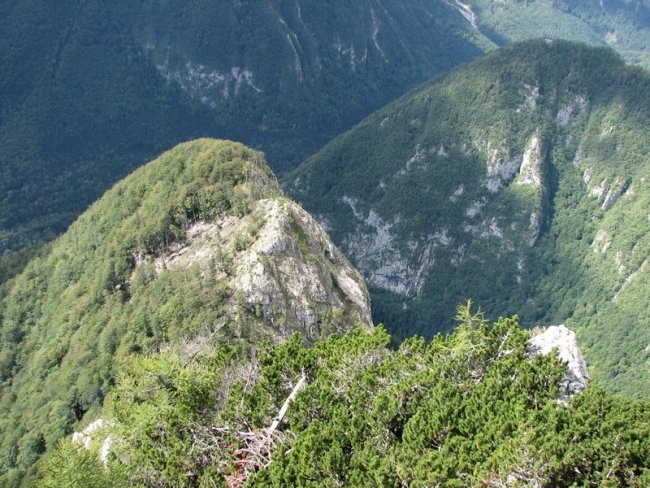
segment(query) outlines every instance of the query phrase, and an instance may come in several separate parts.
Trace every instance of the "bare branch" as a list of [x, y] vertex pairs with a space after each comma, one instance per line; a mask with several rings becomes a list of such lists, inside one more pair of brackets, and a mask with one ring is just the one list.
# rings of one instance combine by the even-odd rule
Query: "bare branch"
[[306, 381], [306, 375], [304, 371], [303, 371], [300, 379], [293, 389], [291, 393], [287, 398], [283, 404], [280, 410], [268, 430], [268, 435], [271, 436], [277, 428], [281, 422], [289, 406], [290, 402], [294, 400], [298, 392], [304, 385]]

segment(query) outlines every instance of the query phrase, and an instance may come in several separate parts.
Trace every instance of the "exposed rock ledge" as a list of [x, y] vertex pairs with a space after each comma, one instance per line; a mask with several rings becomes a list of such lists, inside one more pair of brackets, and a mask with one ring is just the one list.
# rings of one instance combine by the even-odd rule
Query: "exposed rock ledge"
[[556, 348], [559, 359], [567, 364], [567, 369], [560, 385], [561, 392], [560, 399], [565, 401], [586, 388], [589, 379], [586, 364], [582, 354], [579, 350], [575, 333], [567, 328], [563, 324], [558, 326], [550, 326], [542, 332], [534, 336], [529, 339], [527, 348], [530, 355], [540, 354], [546, 356]]
[[[212, 273], [228, 297], [228, 304], [224, 309], [222, 323], [244, 322], [248, 324], [246, 333], [279, 341], [285, 340], [297, 331], [310, 343], [332, 333], [341, 333], [358, 324], [372, 327], [369, 295], [362, 277], [330, 240], [329, 236], [313, 218], [297, 204], [283, 197], [258, 200], [249, 214], [241, 217], [229, 216], [213, 222], [197, 221], [186, 230], [184, 242], [173, 245], [170, 253], [160, 256], [148, 256], [142, 253], [133, 256], [134, 266], [149, 266], [156, 275], [165, 270], [178, 273], [197, 265], [203, 275]], [[216, 330], [224, 324], [216, 324]]]
[[110, 435], [104, 435], [106, 430], [114, 426], [111, 422], [106, 422], [103, 418], [99, 418], [90, 424], [81, 432], [74, 432], [71, 438], [72, 442], [86, 449], [90, 449], [92, 444], [101, 441], [101, 445], [99, 448], [99, 456], [102, 464], [106, 465], [111, 449], [113, 441]]
[[[270, 199], [260, 201], [253, 215], [263, 216], [263, 224], [251, 246], [236, 257], [235, 287], [248, 307], [258, 307], [267, 327], [275, 328], [283, 336], [289, 335], [292, 329], [299, 330], [310, 342], [334, 332], [344, 332], [352, 324], [359, 323], [372, 326], [369, 295], [361, 275], [332, 243], [328, 236], [316, 221], [298, 205], [288, 199]], [[337, 314], [345, 320], [340, 323]]]

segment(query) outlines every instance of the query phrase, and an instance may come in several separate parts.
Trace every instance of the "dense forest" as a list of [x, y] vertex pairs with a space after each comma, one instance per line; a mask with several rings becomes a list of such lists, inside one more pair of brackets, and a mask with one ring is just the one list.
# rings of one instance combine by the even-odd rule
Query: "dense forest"
[[[481, 313], [472, 312], [469, 303], [458, 308], [456, 332], [428, 343], [418, 338], [408, 339], [395, 350], [386, 348], [391, 338], [382, 327], [371, 333], [360, 330], [332, 337], [306, 349], [299, 335], [281, 346], [238, 349], [226, 346], [213, 347], [190, 359], [168, 351], [130, 359], [124, 363], [117, 384], [106, 401], [104, 428], [92, 433], [89, 452], [66, 439], [44, 461], [36, 479], [41, 486], [99, 487], [284, 486], [414, 486], [646, 486], [650, 480], [650, 404], [612, 396], [592, 386], [565, 403], [558, 400], [558, 383], [565, 367], [552, 356], [530, 356], [525, 345], [530, 333], [521, 329], [516, 318], [503, 318], [489, 325]], [[289, 404], [279, 428], [269, 431], [285, 401], [300, 384], [295, 400]], [[97, 454], [110, 435], [110, 451], [103, 466]]]
[[274, 170], [290, 170], [330, 139], [387, 102], [434, 75], [481, 55], [494, 45], [477, 32], [444, 0], [395, 0], [379, 8], [374, 0], [339, 2], [265, 0], [254, 3], [209, 1], [127, 1], [107, 3], [99, 0], [79, 2], [26, 2], [0, 1], [0, 173], [0, 253], [46, 241], [63, 232], [70, 223], [115, 182], [162, 151], [188, 139], [207, 136], [236, 140], [265, 151]]
[[623, 56], [627, 62], [650, 68], [650, 53], [648, 46], [650, 31], [650, 4], [644, 0], [555, 0], [551, 2], [543, 0], [515, 0], [500, 2], [488, 0], [467, 0], [467, 4], [471, 6], [475, 15], [478, 28], [482, 33], [500, 45], [532, 38], [552, 38], [578, 41], [593, 45], [610, 46]]
[[252, 4], [211, 0], [180, 1], [64, 2], [0, 2], [0, 145], [0, 251], [38, 244], [60, 234], [81, 212], [115, 182], [163, 150], [190, 138], [207, 136], [237, 140], [266, 152], [274, 171], [289, 171], [335, 136], [391, 100], [430, 78], [478, 57], [499, 46], [533, 37], [558, 38], [614, 47], [628, 61], [647, 66], [650, 8], [645, 1], [518, 0], [509, 2], [425, 0], [323, 2], [312, 0], [262, 0]]
[[394, 334], [404, 338], [414, 334], [429, 337], [450, 327], [455, 305], [470, 296], [491, 316], [518, 314], [526, 327], [564, 323], [579, 332], [595, 380], [610, 390], [647, 398], [650, 387], [647, 373], [650, 311], [648, 300], [650, 225], [646, 214], [650, 204], [650, 119], [650, 77], [645, 70], [627, 65], [611, 50], [561, 41], [539, 40], [519, 43], [499, 50], [420, 87], [371, 116], [330, 143], [284, 180], [287, 191], [325, 224], [332, 237], [365, 275], [372, 293], [376, 321], [388, 324]]

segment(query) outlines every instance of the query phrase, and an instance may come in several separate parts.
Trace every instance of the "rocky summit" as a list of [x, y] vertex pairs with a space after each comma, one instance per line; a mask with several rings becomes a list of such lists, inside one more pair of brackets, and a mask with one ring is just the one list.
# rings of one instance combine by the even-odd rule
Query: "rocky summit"
[[546, 329], [535, 334], [528, 340], [528, 352], [531, 354], [539, 354], [546, 355], [555, 350], [559, 359], [566, 364], [566, 370], [560, 385], [561, 398], [565, 401], [572, 396], [584, 390], [587, 386], [589, 378], [586, 364], [583, 356], [578, 346], [577, 340], [575, 332], [568, 329], [563, 325], [551, 326]]

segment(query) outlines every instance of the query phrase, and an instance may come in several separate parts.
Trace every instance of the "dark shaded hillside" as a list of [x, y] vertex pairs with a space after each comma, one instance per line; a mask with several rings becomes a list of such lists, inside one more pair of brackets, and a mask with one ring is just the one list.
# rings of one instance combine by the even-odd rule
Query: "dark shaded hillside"
[[585, 345], [594, 377], [613, 390], [643, 396], [650, 391], [648, 372], [650, 311], [648, 304], [650, 226], [647, 211], [650, 206], [650, 147], [650, 77], [643, 69], [626, 66], [613, 51], [558, 41], [531, 41], [504, 48], [419, 89], [372, 115], [352, 130], [334, 140], [287, 179], [286, 188], [318, 218], [366, 276], [373, 293], [375, 320], [392, 325], [392, 332], [405, 337], [415, 332], [429, 336], [450, 326], [448, 319], [457, 303], [470, 296], [490, 314], [518, 313], [525, 325], [566, 323], [577, 329]]
[[60, 232], [110, 185], [172, 142], [187, 139], [209, 123], [207, 111], [186, 104], [181, 92], [161, 80], [152, 64], [128, 35], [128, 8], [107, 6], [100, 2], [5, 2], [1, 5], [0, 58], [3, 73], [0, 90], [0, 250], [16, 248], [41, 240], [50, 239]]
[[239, 140], [266, 151], [275, 170], [289, 169], [328, 140], [396, 96], [434, 74], [480, 55], [491, 45], [443, 0], [335, 2], [265, 0], [257, 2], [178, 1], [106, 2], [95, 0], [63, 2], [18, 2], [0, 1], [0, 191], [0, 252], [50, 239], [61, 231], [111, 184], [162, 150], [174, 144], [200, 135]]
[[63, 2], [16, 2], [0, 1], [0, 145], [0, 252], [32, 245], [57, 235], [112, 183], [168, 146], [194, 137], [209, 136], [239, 140], [265, 151], [274, 170], [284, 172], [372, 111], [426, 79], [476, 57], [500, 44], [535, 36], [562, 38], [615, 47], [628, 59], [647, 65], [649, 12], [647, 1], [572, 2], [520, 1], [502, 2], [426, 0], [404, 1], [321, 2], [313, 0], [225, 2], [210, 0], [154, 2], [129, 0], [111, 4], [94, 0]]

